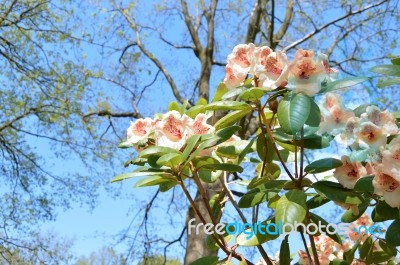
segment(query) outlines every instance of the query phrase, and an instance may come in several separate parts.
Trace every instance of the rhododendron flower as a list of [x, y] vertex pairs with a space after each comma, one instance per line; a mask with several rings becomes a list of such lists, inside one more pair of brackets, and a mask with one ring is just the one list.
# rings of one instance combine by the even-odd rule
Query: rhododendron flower
[[148, 118], [143, 118], [145, 119], [140, 118], [142, 119], [138, 119], [134, 122], [131, 121], [130, 127], [127, 130], [127, 142], [134, 144], [147, 141], [148, 137], [152, 133], [154, 128], [153, 127], [154, 123], [152, 119]]
[[262, 65], [258, 65], [256, 68], [256, 73], [263, 87], [274, 89], [278, 87], [283, 86], [287, 84], [288, 72], [288, 62], [287, 58], [285, 54], [281, 52], [271, 52], [266, 58]]
[[329, 111], [328, 115], [324, 116], [324, 119], [320, 126], [321, 126], [320, 131], [323, 132], [328, 132], [333, 135], [337, 135], [343, 132], [345, 128], [347, 121], [351, 118], [355, 116], [353, 112], [351, 111], [346, 110], [346, 109], [339, 105], [333, 105], [329, 110]]
[[323, 106], [328, 110], [332, 109], [335, 106], [341, 106], [342, 104], [341, 96], [337, 94], [333, 93], [326, 93], [323, 103]]
[[350, 189], [354, 188], [354, 186], [358, 179], [367, 175], [367, 171], [365, 167], [359, 162], [351, 162], [348, 156], [342, 156], [341, 159], [343, 165], [335, 169], [333, 173], [334, 177], [340, 181], [338, 182], [346, 188]]
[[343, 209], [346, 210], [351, 210], [354, 215], [358, 215], [359, 214], [359, 210], [358, 205], [351, 204], [340, 202], [334, 202], [335, 204], [339, 206]]
[[400, 208], [400, 182], [397, 180], [398, 176], [386, 174], [384, 168], [383, 164], [380, 164], [375, 167], [376, 173], [374, 179], [373, 178], [374, 192], [378, 195], [383, 196], [387, 204], [391, 206], [391, 207], [395, 207]]
[[386, 135], [381, 127], [378, 126], [371, 122], [363, 122], [365, 123], [361, 123], [359, 127], [356, 131], [357, 142], [358, 142], [361, 148], [368, 148], [373, 147], [378, 148], [385, 145], [387, 140]]
[[248, 73], [249, 72], [245, 69], [241, 68], [241, 67], [236, 65], [228, 63], [226, 66], [226, 75], [223, 82], [225, 83], [228, 88], [234, 88], [239, 86], [242, 85]]
[[395, 118], [392, 114], [387, 111], [381, 111], [378, 107], [374, 106], [369, 106], [366, 108], [366, 112], [361, 115], [361, 122], [368, 121], [369, 121], [378, 126], [382, 128], [382, 132], [387, 135], [393, 135], [398, 133], [398, 129]]
[[193, 134], [208, 134], [213, 133], [215, 132], [215, 128], [207, 123], [207, 116], [204, 114], [198, 114], [195, 118], [193, 124], [193, 130], [192, 128]]
[[327, 81], [334, 81], [338, 79], [338, 75], [339, 71], [336, 69], [329, 66], [328, 56], [325, 54], [319, 52], [318, 55], [318, 60], [321, 61], [324, 66], [325, 70], [326, 78], [327, 76]]
[[320, 60], [314, 60], [314, 51], [300, 49], [296, 51], [294, 60], [289, 67], [290, 71], [288, 80], [289, 84], [288, 88], [294, 89], [297, 94], [301, 92], [307, 95], [312, 96], [316, 94], [320, 91], [321, 87], [321, 82], [326, 78], [326, 74], [325, 67]]
[[165, 114], [162, 120], [155, 126], [156, 142], [157, 146], [163, 146], [173, 148], [178, 150], [182, 148], [186, 141], [192, 133], [193, 121], [191, 118], [186, 115], [182, 115], [176, 111], [170, 111]]
[[400, 138], [395, 138], [387, 145], [387, 149], [381, 151], [382, 159], [383, 171], [389, 175], [391, 175], [398, 181], [400, 181]]
[[250, 43], [251, 44], [240, 44], [234, 47], [233, 52], [229, 55], [228, 56], [228, 62], [235, 64], [245, 69], [247, 69], [247, 71], [250, 71], [253, 64], [253, 53], [255, 49], [255, 48], [254, 44]]
[[[334, 254], [338, 245], [336, 242], [324, 234], [319, 236], [314, 237], [319, 263], [322, 265], [329, 265], [332, 260], [336, 258]], [[315, 262], [311, 263], [305, 251], [300, 250], [298, 251], [299, 259], [298, 264], [302, 265], [306, 265], [315, 264], [313, 263]]]
[[359, 118], [357, 117], [350, 117], [346, 122], [346, 124], [343, 132], [340, 136], [342, 140], [348, 141], [352, 143], [355, 141], [356, 141], [356, 130], [359, 125]]

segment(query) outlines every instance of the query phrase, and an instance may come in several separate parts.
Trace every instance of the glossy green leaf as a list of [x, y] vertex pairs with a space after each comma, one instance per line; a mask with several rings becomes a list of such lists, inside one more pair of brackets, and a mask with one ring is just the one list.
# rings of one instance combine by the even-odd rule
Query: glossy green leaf
[[383, 251], [378, 251], [371, 253], [370, 259], [373, 265], [374, 264], [380, 264], [393, 258], [393, 255], [390, 254]]
[[244, 86], [236, 88], [232, 89], [229, 89], [222, 97], [223, 100], [228, 99], [234, 97], [238, 95], [244, 91], [250, 88], [252, 86]]
[[284, 265], [290, 265], [291, 260], [290, 255], [290, 249], [288, 240], [288, 236], [287, 234], [281, 244], [280, 248], [279, 259], [279, 264]]
[[131, 178], [135, 177], [144, 176], [148, 176], [159, 175], [164, 173], [164, 171], [157, 171], [156, 169], [140, 168], [137, 170], [132, 172], [120, 174], [115, 177], [111, 180], [111, 182], [115, 182], [120, 181]]
[[214, 265], [218, 264], [218, 257], [216, 256], [206, 256], [208, 257], [203, 257], [192, 262], [188, 265]]
[[400, 220], [394, 220], [388, 228], [386, 232], [386, 236], [385, 238], [387, 243], [393, 246], [400, 246]]
[[157, 164], [161, 166], [166, 166], [171, 168], [173, 167], [177, 167], [182, 161], [182, 156], [181, 154], [171, 153], [170, 154], [166, 154], [161, 156], [157, 161]]
[[343, 165], [341, 161], [342, 160], [340, 160], [333, 158], [326, 158], [322, 159], [314, 161], [305, 167], [304, 171], [311, 174], [321, 173], [324, 172], [334, 169]]
[[216, 171], [204, 170], [200, 170], [199, 169], [198, 174], [201, 180], [207, 183], [213, 183], [218, 180], [221, 175], [224, 172], [220, 171]]
[[373, 241], [372, 237], [369, 236], [362, 244], [359, 250], [360, 254], [360, 259], [365, 259], [372, 249], [373, 247]]
[[343, 188], [340, 184], [334, 182], [326, 181], [319, 181], [314, 183], [313, 182], [312, 188], [313, 188], [320, 194], [324, 196], [333, 201], [341, 202], [351, 204], [357, 205], [361, 204], [364, 200], [362, 196], [358, 193], [354, 191]]
[[209, 105], [204, 108], [207, 110], [251, 110], [252, 108], [252, 106], [244, 102], [236, 101], [219, 101], [211, 103]]
[[[269, 181], [270, 180], [277, 179], [280, 175], [281, 171], [279, 166], [273, 163], [266, 163], [264, 169], [263, 175], [262, 176], [253, 178], [249, 184], [248, 187], [250, 189], [254, 188]], [[262, 167], [262, 163], [261, 162], [257, 168], [257, 176], [259, 171]]]
[[173, 181], [174, 179], [173, 177], [169, 177], [156, 175], [157, 176], [149, 176], [141, 179], [135, 183], [135, 187], [139, 187], [152, 186], [158, 185], [162, 183]]
[[231, 112], [226, 115], [218, 120], [215, 124], [214, 127], [218, 130], [234, 124], [241, 120], [241, 119], [249, 113], [252, 111], [249, 109], [247, 110], [239, 110]]
[[160, 146], [152, 146], [148, 148], [147, 148], [139, 153], [139, 157], [141, 157], [145, 158], [151, 155], [157, 154], [161, 156], [161, 155], [166, 154], [173, 153], [178, 154], [182, 154], [177, 150], [172, 148]]
[[311, 110], [311, 99], [307, 96], [300, 93], [295, 95], [288, 100], [288, 99], [281, 100], [278, 107], [277, 116], [279, 123], [281, 127], [286, 133], [291, 134], [295, 134], [301, 130], [308, 118]]
[[400, 217], [399, 208], [394, 208], [389, 205], [384, 201], [378, 201], [376, 206], [375, 207], [376, 213], [384, 220], [390, 220], [399, 219]]
[[264, 89], [258, 87], [255, 87], [245, 90], [239, 94], [239, 99], [243, 100], [244, 101], [249, 101], [253, 102], [258, 100], [268, 92]]
[[306, 200], [307, 196], [303, 191], [297, 190], [291, 190], [281, 197], [277, 203], [275, 217], [277, 223], [282, 222], [282, 224], [294, 224], [295, 222], [299, 223], [303, 222], [306, 215]]
[[360, 241], [356, 241], [354, 245], [351, 249], [346, 250], [343, 254], [343, 256], [344, 260], [345, 260], [350, 263], [353, 261], [355, 254], [355, 253], [358, 248], [360, 244]]
[[329, 202], [330, 200], [318, 194], [319, 195], [316, 195], [310, 199], [308, 200], [306, 204], [308, 209], [312, 209], [317, 208]]
[[218, 130], [216, 133], [217, 136], [220, 137], [220, 141], [218, 142], [223, 142], [231, 138], [233, 134], [240, 130], [241, 128], [240, 126], [234, 125], [232, 126], [231, 126]]
[[200, 170], [210, 170], [214, 171], [219, 170], [230, 172], [239, 172], [239, 173], [243, 172], [243, 168], [241, 166], [233, 164], [227, 163], [221, 163], [217, 164], [206, 164], [200, 168], [202, 169]]
[[220, 101], [222, 98], [229, 90], [226, 85], [226, 84], [222, 82], [220, 83], [219, 84], [216, 90], [216, 91], [212, 100], [212, 102]]
[[248, 146], [250, 142], [251, 141], [245, 140], [238, 140], [240, 141], [229, 142], [225, 142], [219, 145], [216, 151], [217, 154], [222, 157], [231, 158], [237, 158]]
[[400, 65], [384, 64], [386, 65], [379, 65], [375, 66], [370, 69], [371, 71], [380, 74], [390, 76], [400, 76]]
[[379, 79], [377, 86], [379, 88], [385, 88], [391, 86], [400, 84], [400, 77], [393, 77], [391, 78], [383, 78]]
[[127, 141], [124, 141], [118, 144], [118, 148], [124, 149], [131, 148], [134, 146], [133, 144]]
[[166, 182], [160, 183], [159, 188], [161, 192], [165, 192], [169, 190], [178, 184], [178, 182], [174, 181], [170, 181]]
[[332, 82], [328, 82], [327, 84], [323, 86], [320, 92], [320, 93], [324, 93], [336, 90], [353, 86], [359, 84], [368, 80], [368, 78], [364, 77], [348, 77], [350, 78], [346, 78], [338, 80]]
[[321, 119], [321, 114], [319, 106], [315, 103], [315, 101], [311, 99], [310, 101], [311, 103], [310, 108], [310, 112], [308, 117], [305, 123], [311, 127], [317, 127], [320, 125]]
[[395, 57], [391, 59], [391, 63], [394, 65], [400, 65], [400, 57]]
[[368, 159], [369, 150], [355, 150], [350, 153], [349, 158], [351, 162], [361, 162], [366, 161], [367, 157]]
[[338, 259], [334, 259], [328, 264], [331, 265], [350, 265], [350, 263], [344, 260]]
[[[321, 225], [321, 232], [323, 232], [328, 236], [339, 244], [342, 244], [342, 240], [339, 234], [335, 233], [335, 230], [331, 227], [329, 226], [327, 230], [326, 228], [329, 224], [326, 220], [321, 217], [320, 216], [310, 212], [310, 217], [313, 223], [319, 225], [319, 223], [323, 225], [322, 227]], [[323, 227], [325, 228], [322, 228]]]
[[345, 211], [341, 218], [341, 221], [345, 223], [349, 223], [353, 222], [357, 220], [362, 216], [369, 206], [370, 200], [369, 198], [366, 198], [361, 204], [357, 206], [358, 208], [358, 213], [356, 214], [350, 209]]
[[196, 134], [198, 135], [193, 135], [186, 141], [186, 145], [184, 150], [183, 150], [181, 158], [183, 162], [184, 161], [185, 161], [193, 150], [194, 148], [197, 144], [201, 136], [201, 135]]
[[374, 193], [374, 189], [373, 182], [374, 176], [369, 176], [365, 177], [358, 179], [354, 187], [354, 190], [362, 192]]
[[257, 136], [257, 141], [256, 145], [257, 153], [261, 160], [266, 162], [268, 163], [272, 162], [273, 159], [275, 155], [275, 150], [273, 144], [271, 140], [267, 135], [267, 137], [262, 134], [261, 134]]
[[174, 101], [172, 101], [168, 106], [168, 111], [173, 111], [173, 110], [177, 111], [182, 114], [182, 108], [180, 104]]
[[247, 208], [255, 206], [264, 202], [267, 201], [273, 197], [278, 194], [279, 190], [267, 190], [253, 189], [248, 192], [241, 197], [237, 205], [241, 208]]

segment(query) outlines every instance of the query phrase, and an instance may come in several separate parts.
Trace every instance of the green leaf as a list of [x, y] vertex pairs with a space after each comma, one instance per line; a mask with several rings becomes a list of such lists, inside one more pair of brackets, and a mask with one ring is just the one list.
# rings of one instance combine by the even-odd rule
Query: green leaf
[[357, 220], [362, 216], [369, 206], [370, 200], [369, 198], [366, 198], [364, 202], [359, 205], [358, 206], [358, 213], [356, 214], [354, 214], [352, 210], [346, 210], [342, 216], [341, 219], [341, 221], [345, 223], [349, 223], [353, 222]]
[[161, 192], [165, 192], [169, 190], [178, 184], [178, 182], [174, 181], [170, 181], [168, 182], [160, 183], [160, 187], [159, 188]]
[[329, 227], [327, 230], [326, 228], [329, 224], [326, 220], [319, 216], [315, 214], [310, 212], [310, 217], [313, 222], [314, 223], [318, 225], [320, 223], [325, 226], [323, 229], [321, 225], [321, 232], [323, 232], [332, 239], [339, 244], [342, 244], [342, 240], [339, 234], [335, 233], [335, 229], [329, 226]]
[[339, 259], [335, 259], [333, 260], [328, 264], [331, 265], [349, 265], [351, 264], [347, 262], [347, 261]]
[[291, 260], [290, 255], [290, 249], [288, 240], [288, 236], [287, 234], [281, 244], [279, 256], [279, 264], [286, 265], [290, 265]]
[[371, 252], [371, 257], [370, 259], [373, 265], [374, 264], [380, 264], [393, 258], [393, 255], [391, 255], [383, 251], [377, 251], [372, 253]]
[[124, 141], [118, 144], [118, 148], [124, 149], [131, 148], [134, 146], [133, 144], [127, 141]]
[[[283, 188], [286, 190], [298, 189], [298, 183], [295, 181], [288, 181], [284, 186]], [[301, 183], [301, 187], [308, 187], [312, 185], [312, 181], [310, 179], [306, 178], [304, 178]]]
[[157, 171], [156, 169], [152, 169], [144, 168], [145, 167], [137, 169], [133, 172], [126, 173], [120, 174], [115, 177], [111, 180], [111, 182], [115, 182], [120, 181], [134, 177], [144, 176], [148, 176], [159, 175], [164, 173], [164, 171]]
[[264, 202], [272, 198], [276, 195], [277, 195], [279, 191], [278, 189], [272, 190], [261, 190], [256, 188], [256, 189], [251, 190], [245, 194], [241, 197], [237, 205], [241, 208], [247, 208], [255, 206]]
[[306, 204], [308, 209], [312, 209], [317, 208], [329, 202], [330, 200], [318, 194], [308, 200]]
[[326, 158], [318, 160], [317, 160], [311, 163], [304, 168], [305, 172], [312, 174], [320, 173], [328, 171], [341, 166], [343, 165], [341, 161], [342, 160], [340, 160], [333, 158]]
[[223, 200], [224, 193], [220, 193], [218, 194], [214, 194], [209, 201], [210, 206], [212, 210], [213, 216], [215, 216], [217, 220], [219, 220], [221, 216], [222, 212], [222, 208], [221, 203]]
[[219, 84], [216, 90], [216, 91], [212, 100], [212, 102], [220, 101], [222, 98], [229, 90], [224, 82], [223, 82], [219, 83]]
[[182, 108], [180, 104], [174, 101], [172, 101], [168, 106], [168, 111], [173, 111], [173, 110], [177, 111], [181, 114], [183, 114], [182, 112]]
[[345, 88], [359, 84], [368, 80], [368, 78], [364, 77], [348, 77], [350, 78], [346, 78], [338, 80], [331, 82], [325, 83], [327, 84], [323, 86], [320, 92], [320, 93], [324, 93], [340, 89]]
[[239, 99], [243, 100], [244, 101], [249, 101], [253, 102], [260, 99], [263, 96], [268, 92], [265, 89], [257, 87], [254, 87], [246, 90], [245, 90], [239, 94]]
[[387, 253], [392, 256], [396, 256], [397, 252], [397, 251], [396, 247], [389, 245], [385, 240], [379, 239], [378, 243], [379, 243], [380, 248], [386, 253]]
[[379, 79], [377, 86], [379, 88], [383, 88], [394, 85], [400, 84], [400, 77], [393, 77], [391, 78], [385, 78]]
[[200, 139], [201, 135], [197, 135], [199, 134], [195, 135], [192, 135], [186, 142], [186, 146], [182, 153], [182, 158], [181, 156], [182, 161], [185, 161], [193, 150], [194, 148], [197, 144]]
[[[220, 156], [228, 158], [237, 158], [248, 146], [250, 142], [251, 141], [245, 140], [238, 140], [240, 141], [229, 142], [225, 142], [219, 145], [216, 151], [216, 153]], [[248, 151], [251, 147], [251, 145], [249, 149], [248, 147]]]
[[192, 107], [186, 111], [186, 115], [194, 119], [199, 113], [203, 113], [205, 110], [205, 105], [196, 105]]
[[[273, 163], [266, 163], [265, 166], [264, 170], [264, 174], [260, 177], [256, 177], [252, 179], [250, 183], [248, 184], [248, 188], [251, 189], [256, 187], [270, 180], [277, 179], [280, 175], [281, 171], [279, 166]], [[260, 166], [261, 168], [262, 166], [262, 162], [257, 168]]]
[[400, 65], [396, 65], [386, 64], [384, 65], [378, 65], [371, 68], [370, 71], [380, 74], [390, 76], [400, 76]]
[[314, 100], [310, 100], [311, 103], [310, 108], [310, 113], [305, 123], [311, 127], [317, 127], [320, 125], [321, 119], [321, 114], [319, 106], [316, 104]]
[[230, 172], [239, 172], [239, 173], [243, 172], [243, 168], [241, 166], [233, 164], [227, 163], [221, 163], [217, 164], [206, 164], [200, 168], [203, 170], [209, 170], [213, 171], [220, 170]]
[[216, 256], [206, 256], [208, 257], [203, 257], [192, 262], [188, 265], [217, 265], [218, 261], [218, 257]]
[[166, 154], [173, 153], [178, 154], [182, 154], [177, 150], [172, 148], [160, 146], [152, 146], [148, 148], [147, 148], [139, 153], [139, 157], [145, 158], [155, 154], [160, 155], [160, 156]]
[[258, 134], [256, 146], [258, 155], [262, 161], [264, 161], [268, 163], [272, 162], [273, 159], [276, 154], [275, 155], [275, 150], [272, 142], [270, 138], [270, 137], [260, 134], [259, 136]]
[[135, 187], [154, 186], [163, 183], [171, 181], [175, 179], [172, 177], [168, 177], [156, 175], [157, 176], [152, 176], [146, 177], [141, 179], [135, 183]]
[[204, 108], [207, 110], [251, 110], [252, 108], [252, 106], [244, 102], [236, 101], [219, 101], [211, 103], [209, 105]]
[[350, 263], [353, 261], [355, 253], [358, 248], [360, 244], [360, 241], [356, 241], [356, 242], [352, 248], [345, 251], [343, 255], [344, 259], [345, 260]]
[[274, 232], [272, 233], [265, 232], [266, 228], [263, 229], [264, 234], [261, 233], [260, 234], [258, 230], [257, 233], [253, 233], [251, 236], [251, 232], [250, 228], [244, 230], [246, 231], [241, 233], [237, 236], [236, 241], [236, 243], [241, 246], [255, 246], [260, 245], [268, 241], [273, 240], [279, 237], [278, 230], [277, 226], [273, 223], [273, 220], [268, 220], [261, 223], [266, 226], [269, 225], [273, 227], [268, 229], [268, 231]]
[[373, 182], [374, 176], [366, 176], [368, 177], [363, 177], [357, 180], [357, 181], [354, 187], [354, 190], [362, 192], [367, 192], [372, 194], [374, 193], [374, 189]]
[[275, 218], [278, 223], [280, 222], [283, 224], [294, 224], [295, 222], [299, 223], [303, 222], [306, 215], [306, 200], [307, 196], [303, 191], [297, 190], [292, 190], [288, 192], [278, 200], [276, 208]]
[[222, 97], [223, 100], [228, 99], [234, 97], [238, 95], [244, 91], [250, 88], [252, 86], [244, 86], [236, 88], [232, 89], [229, 89], [227, 93], [225, 93]]
[[[269, 181], [254, 188], [256, 188], [262, 190], [279, 189], [279, 191], [281, 190], [288, 181], [289, 180], [269, 180]], [[249, 189], [250, 189], [249, 185], [248, 188]]]
[[175, 167], [179, 166], [182, 161], [182, 156], [181, 154], [171, 153], [170, 154], [166, 154], [161, 156], [157, 161], [156, 163], [161, 166], [164, 166], [172, 168]]
[[364, 200], [364, 198], [358, 193], [354, 191], [343, 188], [340, 184], [334, 182], [326, 181], [319, 181], [312, 184], [312, 188], [313, 188], [320, 194], [333, 201], [341, 202], [351, 204], [357, 205], [361, 204]]
[[204, 170], [200, 170], [199, 169], [198, 174], [201, 180], [207, 183], [213, 183], [218, 180], [218, 179], [221, 175], [224, 172], [220, 171], [214, 171]]
[[394, 220], [388, 228], [386, 232], [386, 238], [385, 238], [387, 243], [393, 246], [400, 246], [400, 220]]
[[369, 253], [372, 249], [373, 245], [373, 239], [369, 236], [363, 243], [359, 251], [360, 253], [360, 259], [365, 259]]
[[[330, 143], [333, 139], [333, 137], [329, 136], [321, 136], [317, 135], [313, 134], [315, 135], [311, 135], [304, 139], [304, 148], [311, 149], [322, 149], [330, 146]], [[298, 144], [296, 145], [300, 145], [300, 141], [294, 141]]]
[[240, 130], [241, 128], [240, 126], [234, 125], [222, 129], [216, 132], [216, 135], [221, 138], [220, 139], [219, 142], [223, 142], [231, 138], [233, 134]]
[[399, 212], [399, 208], [394, 208], [389, 205], [384, 201], [378, 201], [376, 206], [375, 207], [376, 213], [384, 220], [391, 220], [398, 219], [400, 215]]
[[310, 114], [311, 108], [311, 101], [310, 97], [309, 97], [300, 93], [295, 95], [289, 99], [285, 99], [280, 101], [278, 107], [277, 116], [279, 123], [281, 127], [286, 133], [294, 135], [301, 130], [308, 118]]
[[249, 113], [252, 111], [250, 110], [238, 110], [229, 113], [217, 121], [214, 126], [217, 130], [221, 129], [234, 124], [241, 120], [241, 119]]
[[400, 57], [393, 57], [395, 58], [391, 59], [391, 63], [394, 65], [400, 65]]
[[368, 159], [369, 150], [355, 150], [350, 153], [349, 158], [351, 162], [361, 162], [366, 161], [367, 157]]

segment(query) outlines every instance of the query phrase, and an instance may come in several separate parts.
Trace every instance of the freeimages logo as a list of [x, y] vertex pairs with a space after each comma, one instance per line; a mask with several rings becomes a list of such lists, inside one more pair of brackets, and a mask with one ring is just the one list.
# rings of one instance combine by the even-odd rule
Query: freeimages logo
[[246, 239], [250, 239], [254, 235], [258, 234], [265, 235], [285, 235], [296, 232], [300, 229], [310, 235], [323, 234], [331, 235], [338, 234], [341, 236], [347, 236], [350, 230], [361, 235], [363, 233], [368, 235], [381, 234], [384, 232], [383, 228], [378, 225], [366, 226], [362, 225], [357, 227], [353, 224], [349, 223], [341, 223], [337, 224], [331, 223], [325, 225], [318, 221], [318, 223], [310, 223], [306, 225], [302, 223], [293, 222], [295, 224], [287, 223], [283, 224], [280, 220], [277, 224], [272, 222], [266, 224], [261, 222], [258, 222], [253, 224], [249, 223], [231, 222], [226, 224], [220, 223], [215, 225], [211, 223], [194, 225], [195, 218], [189, 220], [188, 227], [188, 233], [191, 234], [193, 229], [195, 230], [195, 234], [199, 234], [202, 228], [203, 232], [208, 235], [215, 233], [222, 235], [226, 233], [231, 235], [244, 233], [246, 235]]

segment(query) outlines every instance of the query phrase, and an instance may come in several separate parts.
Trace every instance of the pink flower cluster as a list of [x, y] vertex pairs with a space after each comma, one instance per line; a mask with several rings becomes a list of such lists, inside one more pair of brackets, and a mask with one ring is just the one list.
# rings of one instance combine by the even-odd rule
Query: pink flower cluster
[[[339, 96], [335, 94], [328, 93], [325, 98], [323, 105], [321, 127], [320, 132], [335, 135], [340, 135], [341, 139], [346, 140], [353, 150], [368, 150], [369, 154], [369, 160], [367, 163], [355, 162], [351, 162], [348, 156], [344, 156], [341, 158], [343, 165], [334, 171], [334, 175], [343, 186], [350, 189], [354, 188], [354, 186], [358, 179], [370, 175], [375, 175], [374, 182], [375, 193], [384, 197], [387, 203], [393, 207], [400, 207], [400, 142], [399, 129], [393, 115], [387, 111], [381, 111], [377, 106], [368, 106], [365, 111], [358, 117], [350, 110], [346, 109], [343, 105]], [[388, 143], [389, 136], [396, 136]]]
[[181, 115], [178, 111], [169, 111], [168, 113], [164, 114], [162, 119], [149, 119], [151, 118], [138, 119], [134, 122], [131, 122], [131, 124], [127, 131], [127, 142], [133, 144], [138, 151], [153, 144], [160, 146], [168, 147], [179, 150], [183, 147], [189, 137], [195, 134], [210, 134], [215, 132], [215, 128], [207, 123], [207, 116], [204, 114], [199, 114], [193, 119], [185, 114]]
[[314, 50], [305, 50], [301, 49], [297, 50], [293, 60], [289, 61], [286, 54], [280, 51], [274, 51], [267, 46], [257, 47], [251, 43], [249, 44], [241, 44], [234, 47], [233, 52], [227, 56], [226, 75], [224, 81], [228, 88], [234, 88], [242, 85], [246, 78], [253, 76], [253, 86], [261, 86], [271, 90], [276, 88], [285, 86], [289, 89], [295, 90], [296, 93], [302, 92], [311, 96], [319, 92], [323, 81], [331, 81], [337, 78], [337, 70], [330, 68], [328, 64], [327, 56], [323, 54], [319, 54], [316, 60]]

